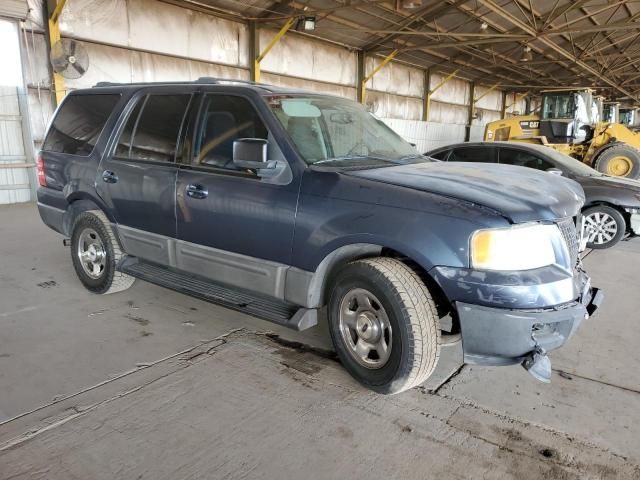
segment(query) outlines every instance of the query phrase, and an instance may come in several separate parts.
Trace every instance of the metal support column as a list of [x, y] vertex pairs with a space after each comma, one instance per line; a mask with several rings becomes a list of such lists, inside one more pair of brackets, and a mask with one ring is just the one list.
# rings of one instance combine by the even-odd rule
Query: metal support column
[[364, 104], [365, 99], [364, 96], [365, 93], [364, 88], [364, 82], [366, 63], [366, 52], [362, 50], [358, 50], [357, 55], [356, 76], [357, 102]]
[[[59, 19], [65, 4], [67, 0], [47, 0], [44, 5], [45, 7], [46, 18], [48, 19], [47, 25], [48, 29], [48, 36], [45, 36], [47, 43], [47, 51], [50, 52], [52, 47], [60, 40]], [[53, 97], [56, 106], [61, 103], [66, 93], [64, 82], [64, 78], [58, 73], [53, 72], [52, 90], [54, 94]]]
[[501, 113], [501, 118], [503, 119], [506, 117], [507, 101], [508, 92], [503, 90], [502, 94]]
[[465, 142], [468, 142], [470, 139], [470, 132], [474, 114], [475, 98], [475, 83], [471, 81], [470, 88], [469, 104], [468, 113], [468, 120], [465, 131]]
[[422, 117], [422, 121], [429, 121], [429, 109], [430, 105], [428, 100], [429, 96], [430, 88], [430, 83], [431, 77], [429, 68], [423, 71], [423, 100]]
[[[258, 57], [259, 51], [259, 32], [256, 21], [251, 20], [248, 24], [248, 31], [249, 35], [248, 44], [248, 58], [251, 59], [249, 67], [250, 71], [250, 80], [256, 82], [256, 68], [257, 62], [253, 61]], [[258, 66], [258, 77], [259, 75], [259, 64]]]

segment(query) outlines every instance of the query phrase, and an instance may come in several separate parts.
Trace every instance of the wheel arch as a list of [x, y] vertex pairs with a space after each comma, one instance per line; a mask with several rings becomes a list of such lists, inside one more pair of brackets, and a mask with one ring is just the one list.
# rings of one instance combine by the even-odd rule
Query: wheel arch
[[341, 267], [351, 262], [365, 258], [384, 257], [396, 258], [404, 262], [417, 273], [431, 292], [438, 305], [450, 305], [443, 291], [428, 272], [433, 265], [427, 260], [409, 252], [377, 242], [373, 243], [363, 243], [359, 242], [343, 245], [332, 250], [322, 260], [314, 272], [308, 272], [292, 267], [287, 274], [285, 286], [285, 296], [287, 300], [303, 305], [309, 308], [319, 308], [326, 305], [331, 290], [332, 280]]
[[83, 192], [72, 192], [66, 199], [69, 205], [64, 215], [63, 222], [63, 230], [65, 235], [71, 235], [71, 231], [74, 221], [80, 213], [90, 210], [101, 210], [111, 223], [114, 221], [105, 205], [98, 199], [91, 196]]

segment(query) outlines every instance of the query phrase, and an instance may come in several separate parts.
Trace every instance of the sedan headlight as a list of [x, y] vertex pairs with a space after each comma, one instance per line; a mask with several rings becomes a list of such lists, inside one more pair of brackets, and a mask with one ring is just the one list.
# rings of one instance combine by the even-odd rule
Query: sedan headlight
[[516, 270], [528, 270], [555, 264], [567, 266], [569, 254], [561, 233], [556, 225], [526, 224], [506, 228], [478, 230], [471, 236], [471, 266], [476, 269], [483, 270], [511, 271]]

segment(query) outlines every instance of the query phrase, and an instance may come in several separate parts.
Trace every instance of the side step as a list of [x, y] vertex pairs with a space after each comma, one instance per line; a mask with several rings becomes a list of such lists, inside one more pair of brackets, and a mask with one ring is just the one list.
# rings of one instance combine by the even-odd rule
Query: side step
[[124, 273], [143, 280], [199, 299], [258, 317], [295, 330], [303, 330], [317, 325], [317, 310], [302, 308], [290, 303], [255, 294], [241, 289], [230, 288], [195, 275], [177, 272], [168, 268], [129, 257], [122, 262], [118, 269]]

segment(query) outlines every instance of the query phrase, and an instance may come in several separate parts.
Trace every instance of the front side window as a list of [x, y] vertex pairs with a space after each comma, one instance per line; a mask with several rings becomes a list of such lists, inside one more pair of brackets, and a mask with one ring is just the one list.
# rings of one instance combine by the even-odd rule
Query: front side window
[[419, 161], [429, 161], [426, 157], [418, 155], [414, 147], [400, 137], [381, 121], [368, 112], [363, 106], [354, 102], [336, 97], [316, 96], [279, 95], [266, 97], [267, 103], [289, 135], [301, 157], [310, 165], [324, 164], [341, 167], [380, 166]]
[[130, 115], [124, 128], [121, 133], [116, 147], [115, 156], [119, 158], [138, 160], [166, 162], [174, 162], [176, 158], [176, 150], [182, 124], [191, 95], [187, 94], [166, 95], [162, 94], [151, 94], [140, 98]]
[[[197, 165], [232, 170], [242, 170], [233, 164], [233, 144], [235, 140], [242, 138], [251, 138], [268, 139], [268, 131], [256, 111], [247, 99], [235, 96], [219, 95], [209, 95], [205, 98], [197, 136], [196, 151], [193, 163]], [[274, 143], [270, 141], [269, 150], [275, 148]]]
[[84, 95], [69, 95], [64, 101], [55, 117], [43, 144], [42, 150], [47, 151], [86, 156], [90, 155], [108, 119], [120, 98], [120, 94], [88, 94]]
[[495, 148], [491, 147], [461, 147], [454, 149], [448, 159], [449, 162], [453, 161], [460, 162], [469, 162], [492, 163], [496, 163], [495, 152]]
[[517, 149], [502, 148], [500, 151], [500, 164], [507, 164], [532, 168], [539, 170], [547, 170], [551, 168], [557, 168], [552, 163], [536, 155], [523, 151], [515, 150]]

